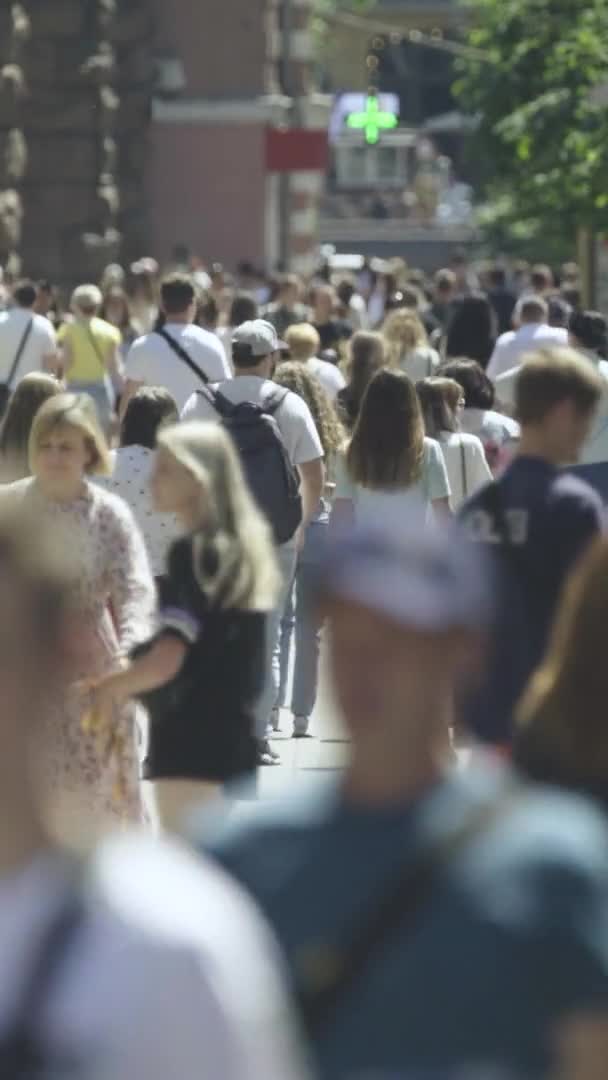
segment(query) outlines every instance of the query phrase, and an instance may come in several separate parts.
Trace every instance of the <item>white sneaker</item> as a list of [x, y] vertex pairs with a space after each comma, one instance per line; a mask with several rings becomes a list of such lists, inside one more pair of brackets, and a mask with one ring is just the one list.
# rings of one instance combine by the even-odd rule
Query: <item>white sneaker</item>
[[305, 716], [293, 716], [293, 738], [304, 738], [308, 737], [309, 718]]

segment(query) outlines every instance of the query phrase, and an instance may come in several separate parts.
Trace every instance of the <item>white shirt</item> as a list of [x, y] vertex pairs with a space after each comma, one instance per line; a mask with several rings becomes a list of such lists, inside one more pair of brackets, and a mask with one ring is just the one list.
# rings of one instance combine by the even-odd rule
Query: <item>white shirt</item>
[[595, 354], [587, 350], [577, 350], [592, 364], [602, 380], [603, 386], [602, 396], [598, 405], [591, 433], [585, 442], [579, 457], [579, 464], [595, 464], [608, 462], [608, 362], [600, 358]]
[[420, 346], [408, 352], [403, 354], [399, 361], [399, 365], [401, 369], [414, 383], [434, 375], [440, 364], [440, 357], [437, 351], [428, 346]]
[[[185, 362], [177, 355], [159, 334], [153, 332], [136, 340], [128, 353], [125, 364], [125, 372], [127, 379], [144, 384], [163, 387], [170, 392], [180, 411], [197, 388], [201, 386], [201, 381]], [[179, 344], [212, 382], [217, 382], [231, 377], [231, 372], [223, 347], [217, 336], [193, 324], [178, 324], [167, 322], [164, 329]]]
[[332, 402], [336, 399], [338, 392], [345, 387], [346, 381], [342, 373], [338, 367], [330, 362], [324, 361], [316, 357], [311, 357], [304, 365], [307, 370], [314, 376], [315, 376], [329, 397]]
[[[290, 461], [295, 467], [324, 457], [324, 453], [316, 427], [308, 406], [298, 395], [288, 392], [274, 416], [280, 431]], [[222, 383], [213, 389], [219, 390], [233, 405], [245, 402], [262, 405], [280, 388], [274, 382], [252, 375], [243, 375]], [[182, 413], [182, 420], [218, 420], [217, 413], [205, 396], [195, 393], [187, 402]]]
[[28, 373], [46, 370], [45, 358], [55, 353], [57, 348], [56, 334], [52, 323], [45, 317], [23, 308], [17, 307], [5, 312], [0, 313], [0, 382], [7, 383], [14, 360], [28, 324], [33, 317], [32, 328], [20, 359], [19, 364], [11, 384], [12, 389]]
[[[84, 1055], [84, 1080], [303, 1080], [281, 980], [274, 941], [246, 895], [218, 869], [166, 841], [124, 835], [105, 843], [93, 859], [84, 917], [40, 1017], [40, 1031], [48, 1047]], [[36, 959], [38, 949], [68, 895], [66, 865], [58, 855], [42, 856], [10, 880], [0, 880], [0, 1036], [5, 1033], [19, 1003], [19, 992]]]
[[456, 511], [462, 502], [492, 480], [492, 474], [488, 465], [482, 443], [476, 436], [460, 432], [452, 433], [444, 432], [438, 440], [443, 453], [448, 475], [451, 494], [450, 505], [452, 510]]
[[110, 491], [118, 495], [129, 505], [145, 541], [153, 577], [158, 577], [166, 573], [167, 555], [172, 544], [183, 532], [175, 515], [158, 512], [155, 508], [150, 485], [156, 455], [154, 450], [141, 446], [133, 445], [120, 448], [112, 453], [113, 471], [111, 477], [97, 477], [97, 482]]
[[521, 359], [524, 354], [545, 347], [568, 346], [568, 332], [564, 329], [551, 327], [545, 324], [523, 324], [517, 331], [510, 331], [500, 336], [497, 341], [487, 369], [488, 377], [495, 382], [499, 376], [521, 363]]
[[338, 455], [337, 466], [335, 500], [345, 499], [353, 503], [356, 520], [363, 523], [381, 519], [387, 514], [403, 511], [408, 512], [412, 507], [421, 506], [428, 514], [434, 501], [451, 497], [450, 483], [441, 446], [439, 441], [424, 437], [424, 457], [422, 470], [419, 480], [408, 487], [387, 490], [366, 488], [352, 480], [349, 474], [344, 455]]

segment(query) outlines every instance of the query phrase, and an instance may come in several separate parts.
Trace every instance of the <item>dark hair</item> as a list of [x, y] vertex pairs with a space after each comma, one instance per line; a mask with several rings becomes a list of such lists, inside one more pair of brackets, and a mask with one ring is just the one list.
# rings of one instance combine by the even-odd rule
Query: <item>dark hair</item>
[[347, 427], [352, 428], [358, 416], [363, 397], [371, 379], [385, 363], [385, 343], [381, 335], [375, 332], [359, 331], [351, 338], [349, 345], [350, 356], [348, 385], [339, 392], [337, 402], [341, 419]]
[[424, 459], [424, 423], [414, 384], [405, 373], [384, 368], [375, 374], [369, 383], [346, 455], [346, 463], [351, 479], [356, 483], [371, 489], [404, 489], [416, 483], [422, 474]]
[[542, 264], [537, 264], [532, 269], [530, 280], [534, 289], [541, 291], [552, 287], [554, 279], [552, 271], [548, 265]]
[[485, 368], [492, 354], [496, 338], [496, 316], [488, 298], [483, 293], [474, 293], [456, 301], [452, 310], [447, 332], [446, 354], [448, 358], [457, 357], [465, 357], [476, 360]]
[[455, 409], [458, 397], [461, 392], [461, 387], [453, 380], [439, 376], [424, 378], [416, 384], [416, 390], [422, 413], [427, 437], [438, 439], [443, 432], [456, 432], [459, 426]]
[[504, 288], [506, 284], [506, 273], [504, 267], [493, 265], [489, 271], [489, 280], [491, 285], [495, 288]]
[[239, 326], [243, 323], [248, 321], [255, 320], [258, 316], [258, 305], [254, 298], [250, 294], [244, 293], [238, 293], [232, 300], [229, 317], [229, 325], [233, 327]]
[[19, 281], [13, 291], [13, 296], [16, 303], [19, 307], [28, 308], [32, 308], [36, 302], [37, 296], [37, 289], [33, 282], [28, 280]]
[[169, 423], [178, 422], [179, 416], [176, 402], [165, 388], [144, 386], [140, 388], [129, 400], [121, 425], [120, 442], [121, 447], [137, 445], [152, 449], [156, 447], [156, 437], [159, 429]]
[[464, 393], [466, 407], [484, 410], [492, 410], [495, 400], [495, 390], [493, 384], [482, 367], [477, 361], [466, 359], [454, 359], [442, 365], [437, 374], [453, 380], [460, 385]]
[[552, 349], [542, 349], [530, 355], [522, 366], [515, 385], [515, 417], [522, 425], [540, 423], [559, 404], [570, 401], [581, 414], [589, 414], [597, 405], [602, 395], [602, 382], [592, 365], [572, 349], [556, 348]]
[[554, 295], [548, 299], [548, 325], [557, 328], [564, 328], [568, 327], [571, 314], [571, 309], [569, 304], [560, 296]]
[[188, 275], [181, 273], [174, 273], [169, 275], [163, 280], [160, 291], [162, 307], [167, 316], [183, 314], [195, 301], [196, 293], [192, 280]]
[[517, 304], [515, 313], [522, 322], [530, 322], [532, 323], [547, 320], [549, 311], [548, 304], [541, 296], [528, 296], [521, 299]]
[[598, 311], [573, 311], [570, 317], [568, 325], [569, 332], [581, 347], [596, 352], [604, 354], [607, 346], [608, 326], [607, 319]]
[[582, 303], [582, 296], [581, 289], [578, 285], [570, 284], [563, 287], [561, 291], [564, 299], [573, 309], [580, 310]]
[[235, 368], [247, 368], [257, 366], [265, 357], [255, 355], [251, 346], [243, 343], [237, 343], [235, 341], [232, 345], [232, 360]]

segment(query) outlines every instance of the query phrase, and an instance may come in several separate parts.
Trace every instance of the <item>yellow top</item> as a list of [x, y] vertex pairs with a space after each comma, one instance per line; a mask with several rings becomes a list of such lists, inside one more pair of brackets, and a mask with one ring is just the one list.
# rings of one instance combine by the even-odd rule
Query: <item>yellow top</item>
[[101, 318], [93, 318], [88, 324], [77, 321], [63, 324], [58, 332], [58, 340], [61, 345], [69, 343], [72, 363], [66, 374], [68, 381], [97, 383], [102, 382], [106, 373], [106, 367], [102, 361], [108, 357], [111, 348], [116, 349], [122, 342], [121, 331]]

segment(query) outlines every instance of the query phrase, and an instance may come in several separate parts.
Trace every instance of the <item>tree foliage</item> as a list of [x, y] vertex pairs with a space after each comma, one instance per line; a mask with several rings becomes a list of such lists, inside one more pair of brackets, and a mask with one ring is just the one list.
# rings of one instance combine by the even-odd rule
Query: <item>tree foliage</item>
[[598, 98], [598, 88], [608, 85], [608, 0], [467, 0], [470, 16], [469, 44], [482, 51], [484, 57], [459, 59], [456, 92], [464, 108], [481, 117], [473, 151], [481, 164], [489, 203], [485, 213], [494, 224], [509, 221], [522, 235], [544, 237], [555, 228], [570, 239], [579, 225], [608, 229], [608, 92], [604, 104]]

